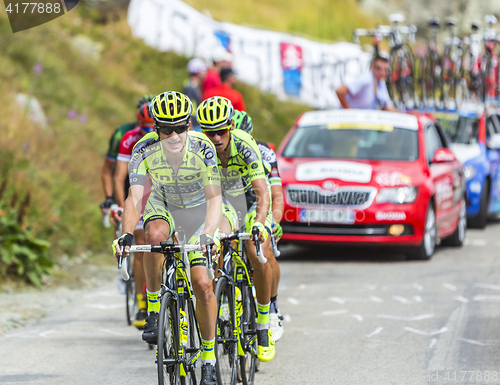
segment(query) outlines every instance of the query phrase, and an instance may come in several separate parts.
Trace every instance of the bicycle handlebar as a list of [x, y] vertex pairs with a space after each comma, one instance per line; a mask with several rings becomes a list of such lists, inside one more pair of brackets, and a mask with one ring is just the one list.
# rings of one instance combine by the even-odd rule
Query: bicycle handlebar
[[[160, 245], [136, 245], [130, 247], [130, 253], [135, 252], [153, 252], [165, 254], [169, 252], [177, 253], [178, 252], [187, 252], [200, 251], [202, 250], [201, 245], [191, 245], [187, 244], [183, 245], [174, 244], [173, 242], [160, 242]], [[206, 261], [207, 274], [210, 280], [214, 280], [214, 273], [212, 267], [212, 253], [210, 245], [207, 245], [207, 263]]]
[[130, 278], [127, 267], [127, 263], [123, 264], [123, 255], [124, 248], [125, 247], [121, 246], [121, 251], [122, 255], [119, 256], [118, 265], [118, 269], [120, 270], [122, 277], [125, 281], [128, 281]]
[[258, 238], [259, 230], [255, 225], [252, 229], [252, 239], [255, 245], [257, 256], [260, 262], [264, 264], [268, 261], [267, 260], [261, 251], [260, 247], [260, 243]]

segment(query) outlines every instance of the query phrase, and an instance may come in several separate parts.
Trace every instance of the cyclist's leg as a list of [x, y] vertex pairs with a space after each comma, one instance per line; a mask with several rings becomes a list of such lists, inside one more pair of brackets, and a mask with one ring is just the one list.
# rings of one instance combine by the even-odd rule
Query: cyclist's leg
[[274, 341], [278, 341], [281, 337], [283, 333], [283, 318], [280, 313], [277, 301], [278, 293], [278, 289], [280, 278], [280, 269], [279, 264], [273, 253], [271, 243], [268, 251], [267, 249], [265, 255], [271, 267], [272, 271], [272, 275], [271, 296], [270, 301], [271, 301], [269, 313], [270, 322], [270, 326], [273, 336]]
[[[146, 284], [146, 289], [148, 305], [148, 315], [142, 337], [145, 341], [154, 343], [157, 339], [158, 321], [158, 316], [160, 309], [160, 305], [159, 296], [161, 291], [162, 269], [162, 264], [164, 260], [163, 254], [159, 253], [149, 253], [143, 260]], [[173, 220], [166, 206], [162, 200], [154, 196], [150, 196], [146, 205], [143, 217], [144, 221], [145, 235], [147, 244], [158, 244], [168, 239], [171, 235], [173, 227]]]
[[[247, 242], [247, 254], [252, 265], [253, 269], [253, 278], [257, 299], [257, 326], [256, 324], [258, 339], [258, 360], [265, 362], [270, 361], [274, 356], [275, 352], [274, 345], [274, 341], [270, 332], [270, 325], [269, 314], [273, 274], [271, 264], [266, 262], [265, 264], [259, 262], [253, 242]], [[254, 223], [256, 203], [249, 210], [245, 222], [247, 232], [251, 232], [251, 225]], [[261, 246], [261, 251], [265, 253], [266, 259], [269, 254], [265, 250], [272, 250], [270, 244], [270, 236], [268, 236], [266, 241]], [[265, 225], [269, 234], [271, 234], [272, 214], [269, 210]]]

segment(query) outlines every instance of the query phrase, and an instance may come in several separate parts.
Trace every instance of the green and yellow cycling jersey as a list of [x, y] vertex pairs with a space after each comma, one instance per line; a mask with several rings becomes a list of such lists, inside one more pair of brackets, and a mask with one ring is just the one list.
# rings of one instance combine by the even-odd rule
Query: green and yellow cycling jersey
[[152, 193], [163, 200], [169, 205], [174, 205], [180, 208], [191, 208], [205, 203], [204, 185], [220, 185], [220, 174], [217, 165], [217, 158], [215, 148], [209, 139], [203, 134], [193, 131], [187, 131], [186, 150], [181, 164], [176, 173], [168, 162], [158, 136], [155, 132], [147, 134], [135, 145], [129, 167], [130, 186], [146, 184], [146, 174], [152, 179]]
[[217, 159], [218, 166], [222, 169], [221, 176], [221, 185], [222, 191], [234, 197], [242, 195], [252, 190], [251, 183], [257, 179], [266, 179], [266, 175], [260, 151], [253, 137], [247, 133], [241, 130], [231, 130], [230, 153], [230, 157], [228, 161], [227, 167], [223, 169], [220, 159]]

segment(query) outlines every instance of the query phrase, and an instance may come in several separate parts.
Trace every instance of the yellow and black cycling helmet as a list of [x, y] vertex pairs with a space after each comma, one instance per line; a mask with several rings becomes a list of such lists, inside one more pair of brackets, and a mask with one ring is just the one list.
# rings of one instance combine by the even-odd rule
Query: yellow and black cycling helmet
[[171, 91], [167, 91], [156, 96], [151, 102], [151, 111], [153, 119], [157, 122], [174, 125], [181, 122], [185, 122], [187, 123], [192, 114], [193, 108], [192, 103], [189, 97], [179, 92]]
[[216, 130], [220, 128], [231, 124], [234, 113], [234, 109], [229, 99], [220, 96], [216, 96], [203, 101], [199, 106], [197, 110], [197, 119], [202, 130]]

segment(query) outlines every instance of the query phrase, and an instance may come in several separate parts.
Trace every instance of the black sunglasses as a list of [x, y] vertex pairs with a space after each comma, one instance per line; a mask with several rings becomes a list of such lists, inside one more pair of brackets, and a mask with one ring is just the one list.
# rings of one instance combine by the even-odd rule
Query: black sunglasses
[[155, 128], [160, 132], [166, 135], [171, 135], [174, 131], [178, 134], [180, 134], [186, 131], [189, 127], [189, 122], [188, 124], [176, 126], [162, 127], [155, 124]]
[[203, 130], [203, 133], [207, 135], [207, 136], [214, 137], [217, 135], [222, 136], [226, 134], [229, 130], [229, 128], [224, 128], [224, 129], [209, 131], [211, 130]]

